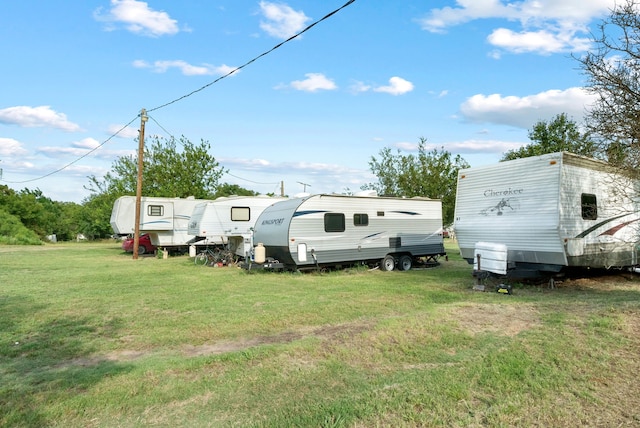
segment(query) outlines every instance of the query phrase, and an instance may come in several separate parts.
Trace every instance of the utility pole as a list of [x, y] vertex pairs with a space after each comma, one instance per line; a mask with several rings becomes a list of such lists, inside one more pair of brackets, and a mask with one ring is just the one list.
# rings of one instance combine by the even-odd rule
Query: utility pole
[[[284, 189], [284, 181], [281, 181], [281, 196], [283, 197], [285, 196]], [[0, 174], [0, 179], [1, 177], [1, 176]], [[1, 169], [0, 172], [1, 173]]]
[[133, 259], [138, 259], [140, 224], [141, 198], [142, 194], [143, 170], [144, 137], [145, 131], [145, 124], [148, 119], [145, 108], [142, 108], [140, 115], [141, 121], [139, 133], [138, 164], [137, 184], [136, 197], [134, 234]]
[[299, 184], [303, 185], [303, 192], [307, 193], [306, 192], [306, 188], [307, 186], [312, 187], [310, 186], [312, 185], [301, 182], [298, 181]]

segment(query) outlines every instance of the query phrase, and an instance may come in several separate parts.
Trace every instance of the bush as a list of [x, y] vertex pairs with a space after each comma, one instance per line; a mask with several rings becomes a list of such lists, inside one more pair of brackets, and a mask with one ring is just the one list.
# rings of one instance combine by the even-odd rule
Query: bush
[[42, 242], [35, 232], [25, 227], [17, 217], [8, 213], [4, 209], [0, 208], [0, 244], [21, 245], [42, 245]]

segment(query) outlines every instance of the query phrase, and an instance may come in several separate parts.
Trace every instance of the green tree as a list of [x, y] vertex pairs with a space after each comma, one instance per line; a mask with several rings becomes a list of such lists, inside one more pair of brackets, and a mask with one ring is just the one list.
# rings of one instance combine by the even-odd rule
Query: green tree
[[216, 191], [213, 198], [218, 198], [218, 197], [235, 195], [240, 196], [256, 196], [260, 193], [254, 191], [243, 188], [240, 186], [235, 184], [223, 183], [217, 187]]
[[78, 225], [78, 214], [81, 206], [75, 203], [54, 201], [44, 195], [40, 189], [31, 190], [27, 188], [17, 192], [5, 186], [0, 186], [0, 206], [5, 212], [14, 216], [27, 228], [37, 234], [41, 239], [49, 235], [55, 234], [58, 240], [65, 240], [74, 239], [79, 230]]
[[[225, 171], [210, 153], [211, 147], [209, 143], [203, 140], [198, 144], [194, 144], [183, 136], [178, 140], [154, 136], [149, 139], [149, 144], [145, 145], [143, 156], [143, 168], [142, 195], [160, 197], [186, 197], [193, 196], [198, 199], [212, 199], [216, 193], [219, 179]], [[94, 176], [89, 177], [89, 185], [84, 187], [92, 193], [83, 202], [81, 229], [85, 235], [93, 237], [104, 237], [112, 234], [110, 217], [114, 202], [120, 196], [137, 194], [138, 155], [118, 157], [113, 163], [110, 171], [101, 180]]]
[[[220, 177], [224, 174], [224, 170], [210, 153], [211, 147], [209, 143], [203, 140], [197, 146], [183, 136], [177, 141], [173, 138], [167, 139], [155, 136], [149, 139], [150, 143], [145, 145], [143, 156], [143, 173], [142, 194], [146, 196], [169, 197], [184, 197], [193, 196], [198, 199], [205, 199], [212, 198], [216, 191]], [[102, 181], [98, 180], [95, 176], [90, 176], [90, 184], [88, 188], [92, 193], [107, 193], [119, 196], [136, 194], [137, 184], [138, 154], [117, 158], [112, 165], [111, 171], [105, 175]], [[178, 151], [177, 143], [182, 147]]]
[[640, 9], [639, 2], [635, 0], [626, 0], [615, 5], [608, 18], [603, 20], [593, 38], [595, 48], [585, 56], [577, 58], [587, 79], [586, 87], [595, 97], [595, 101], [587, 113], [587, 127], [597, 141], [599, 156], [635, 176], [640, 175]]
[[117, 196], [113, 194], [104, 192], [105, 193], [95, 193], [84, 199], [80, 217], [79, 228], [86, 237], [90, 239], [104, 238], [113, 234], [113, 229], [110, 223], [111, 213]]
[[596, 145], [589, 137], [586, 133], [582, 133], [575, 122], [569, 119], [565, 113], [561, 113], [556, 116], [550, 121], [538, 121], [530, 131], [528, 135], [532, 143], [515, 150], [506, 151], [501, 160], [503, 161], [540, 155], [543, 154], [565, 151], [589, 157], [594, 157], [596, 153]]
[[1, 204], [0, 206], [0, 244], [29, 245], [41, 245], [43, 243], [35, 232], [25, 227], [18, 217], [7, 212]]
[[403, 155], [399, 150], [394, 154], [390, 148], [383, 148], [379, 154], [379, 159], [372, 157], [369, 163], [371, 171], [378, 179], [378, 183], [372, 183], [362, 186], [362, 190], [376, 190], [379, 195], [412, 197], [419, 196], [442, 200], [443, 209], [443, 224], [452, 224], [454, 215], [456, 188], [458, 170], [462, 168], [468, 168], [469, 164], [459, 155], [454, 156], [443, 148], [426, 151], [426, 138], [421, 138], [418, 147], [418, 154]]

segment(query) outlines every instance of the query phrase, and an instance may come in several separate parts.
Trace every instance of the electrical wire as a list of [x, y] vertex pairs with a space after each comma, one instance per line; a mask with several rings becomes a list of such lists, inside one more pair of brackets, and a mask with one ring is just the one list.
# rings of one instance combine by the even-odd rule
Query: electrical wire
[[243, 180], [254, 184], [273, 185], [277, 185], [281, 183], [277, 182], [279, 183], [267, 183], [254, 181], [241, 177], [235, 175], [230, 173], [227, 171], [225, 174], [241, 180]]
[[154, 117], [150, 116], [147, 116], [161, 128], [171, 139], [176, 140], [173, 134], [166, 130]]
[[129, 122], [114, 133], [108, 138], [97, 146], [87, 152], [76, 159], [60, 168], [42, 176], [28, 180], [18, 181], [0, 180], [11, 184], [21, 184], [35, 181], [43, 179], [55, 174], [67, 168], [88, 156], [103, 146], [108, 142], [115, 137], [132, 123], [137, 120], [139, 116], [137, 116]]
[[191, 96], [207, 88], [225, 78], [230, 76], [261, 58], [267, 55], [294, 39], [298, 37], [316, 25], [332, 16], [356, 1], [357, 0], [348, 0], [345, 4], [324, 16], [320, 19], [314, 22], [299, 32], [252, 59], [240, 66], [232, 70], [226, 74], [203, 86], [191, 92], [173, 100], [159, 106], [149, 109], [148, 113], [168, 106]]
[[[316, 25], [332, 16], [356, 1], [357, 0], [349, 0], [344, 4], [311, 24], [299, 32], [245, 63], [211, 82], [193, 91], [166, 103], [147, 110], [147, 113], [158, 110], [178, 102], [195, 94], [202, 91], [223, 79], [246, 67], [261, 58], [267, 55], [306, 32]], [[72, 165], [86, 157], [103, 146], [141, 116], [139, 115], [97, 146], [78, 158], [62, 167], [42, 176], [24, 181], [11, 181], [0, 179], [2, 181], [12, 184], [21, 184], [40, 180], [55, 174], [66, 169]], [[164, 129], [156, 120], [152, 118], [160, 128], [173, 138], [173, 135]], [[257, 184], [275, 184], [273, 183], [254, 183]], [[233, 176], [236, 178], [242, 179], [243, 178]]]

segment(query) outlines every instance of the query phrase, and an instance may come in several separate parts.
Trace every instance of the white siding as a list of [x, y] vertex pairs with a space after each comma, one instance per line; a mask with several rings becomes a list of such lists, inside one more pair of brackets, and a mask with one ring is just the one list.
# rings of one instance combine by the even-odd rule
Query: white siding
[[510, 261], [529, 261], [532, 256], [536, 262], [565, 264], [563, 245], [558, 235], [559, 221], [559, 185], [561, 174], [561, 154], [553, 154], [501, 163], [491, 166], [468, 169], [459, 172], [454, 229], [463, 257], [472, 259], [475, 243], [483, 241], [507, 245]]

